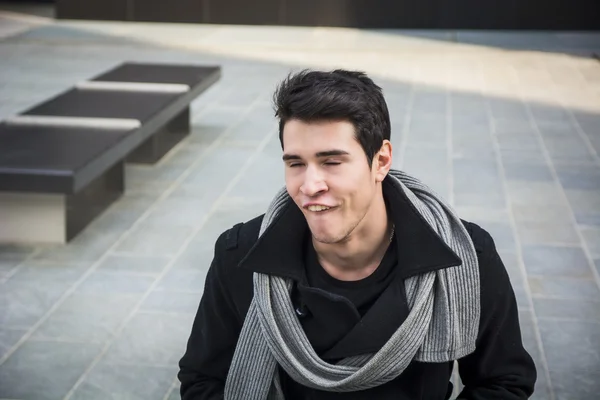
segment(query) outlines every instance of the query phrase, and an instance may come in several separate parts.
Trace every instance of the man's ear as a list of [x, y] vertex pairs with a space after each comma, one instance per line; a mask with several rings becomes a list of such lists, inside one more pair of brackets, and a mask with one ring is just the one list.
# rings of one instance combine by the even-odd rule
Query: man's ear
[[374, 155], [372, 167], [375, 173], [375, 177], [377, 182], [381, 182], [384, 180], [392, 166], [392, 143], [388, 140], [384, 140], [382, 145], [379, 151]]

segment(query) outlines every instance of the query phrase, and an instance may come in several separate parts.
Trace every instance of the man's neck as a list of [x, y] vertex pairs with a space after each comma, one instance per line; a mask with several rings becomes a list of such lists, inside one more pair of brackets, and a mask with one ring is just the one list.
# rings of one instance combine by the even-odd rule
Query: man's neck
[[313, 244], [319, 261], [321, 265], [329, 275], [339, 280], [348, 281], [354, 281], [366, 278], [376, 270], [388, 249], [393, 230], [393, 224], [389, 221], [385, 204], [382, 196], [377, 203], [372, 205], [368, 213], [345, 241], [341, 243], [331, 244], [326, 244], [318, 242], [313, 239]]

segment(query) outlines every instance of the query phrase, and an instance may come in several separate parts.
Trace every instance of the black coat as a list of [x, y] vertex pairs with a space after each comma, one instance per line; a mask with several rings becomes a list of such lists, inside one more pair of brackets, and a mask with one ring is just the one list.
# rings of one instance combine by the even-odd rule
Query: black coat
[[[409, 313], [403, 281], [407, 277], [428, 271], [461, 265], [461, 260], [433, 231], [403, 194], [384, 184], [384, 193], [395, 225], [398, 262], [396, 277], [358, 324], [360, 318], [349, 302], [341, 302], [323, 292], [307, 286], [304, 272], [302, 239], [308, 230], [301, 211], [292, 202], [257, 242], [262, 216], [243, 224], [238, 224], [220, 235], [216, 243], [214, 259], [207, 274], [204, 291], [185, 353], [180, 362], [181, 395], [183, 400], [222, 399], [225, 381], [237, 340], [252, 298], [252, 273], [259, 272], [293, 278], [297, 283], [292, 299], [300, 314], [300, 321], [311, 343], [335, 343], [319, 356], [330, 363], [348, 356], [378, 351]], [[497, 252], [492, 237], [476, 224], [463, 221], [473, 241], [479, 259], [481, 288], [481, 316], [476, 351], [458, 361], [460, 376], [465, 387], [459, 398], [479, 400], [502, 399], [526, 399], [532, 394], [536, 377], [534, 362], [522, 344], [516, 301], [506, 270]], [[448, 399], [452, 391], [451, 378], [453, 363], [429, 363], [413, 362], [398, 378], [381, 386], [360, 392], [344, 393], [323, 392], [300, 386], [280, 369], [286, 400], [302, 399], [441, 400]]]

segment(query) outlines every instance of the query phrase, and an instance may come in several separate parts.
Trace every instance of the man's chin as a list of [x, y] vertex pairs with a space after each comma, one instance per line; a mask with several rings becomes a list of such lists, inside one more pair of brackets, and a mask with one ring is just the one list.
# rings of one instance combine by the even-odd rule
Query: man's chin
[[320, 243], [325, 244], [333, 244], [341, 242], [344, 238], [344, 237], [337, 234], [326, 232], [317, 232], [313, 231], [312, 234], [313, 240]]

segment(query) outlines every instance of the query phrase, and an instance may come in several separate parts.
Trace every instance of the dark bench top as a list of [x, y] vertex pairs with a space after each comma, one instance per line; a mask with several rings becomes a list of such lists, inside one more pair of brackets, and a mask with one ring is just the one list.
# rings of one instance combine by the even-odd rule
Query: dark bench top
[[101, 156], [127, 137], [128, 130], [101, 130], [86, 128], [47, 127], [35, 126], [15, 126], [0, 124], [0, 159], [0, 190], [66, 193], [73, 193], [81, 186], [85, 186], [94, 176], [94, 169], [102, 168], [104, 163], [111, 164], [116, 153], [107, 159]]
[[130, 63], [124, 63], [90, 80], [95, 81], [130, 82], [186, 84], [192, 87], [201, 82], [207, 81], [220, 74], [220, 67], [216, 66], [200, 67], [196, 66]]
[[[221, 77], [221, 67], [128, 63], [124, 63], [103, 74], [95, 77], [94, 81], [189, 85], [189, 90], [178, 92], [165, 92], [125, 90], [87, 89], [72, 88], [48, 100], [29, 109], [0, 126], [0, 190], [54, 193], [75, 193], [132, 152], [169, 122], [187, 109], [191, 101]], [[93, 128], [44, 125], [38, 121], [37, 125], [30, 125], [32, 120], [22, 121], [30, 116], [59, 117], [76, 117], [138, 120], [142, 124], [136, 128], [100, 129], [92, 122]]]
[[166, 93], [145, 93], [110, 91], [84, 90], [72, 89], [54, 98], [40, 104], [22, 113], [22, 115], [35, 115], [105, 118], [131, 118], [139, 120], [143, 123], [166, 107], [170, 103], [181, 95]]
[[181, 84], [190, 85], [190, 91], [182, 93], [170, 93], [142, 92], [115, 90], [89, 90], [73, 88], [58, 95], [21, 113], [23, 115], [61, 116], [103, 118], [129, 118], [139, 120], [142, 124], [157, 114], [171, 110], [176, 113], [187, 106], [197, 96], [217, 81], [220, 77], [221, 71], [220, 67], [210, 67], [171, 65], [130, 63], [123, 63], [109, 71], [96, 77], [92, 81]]

